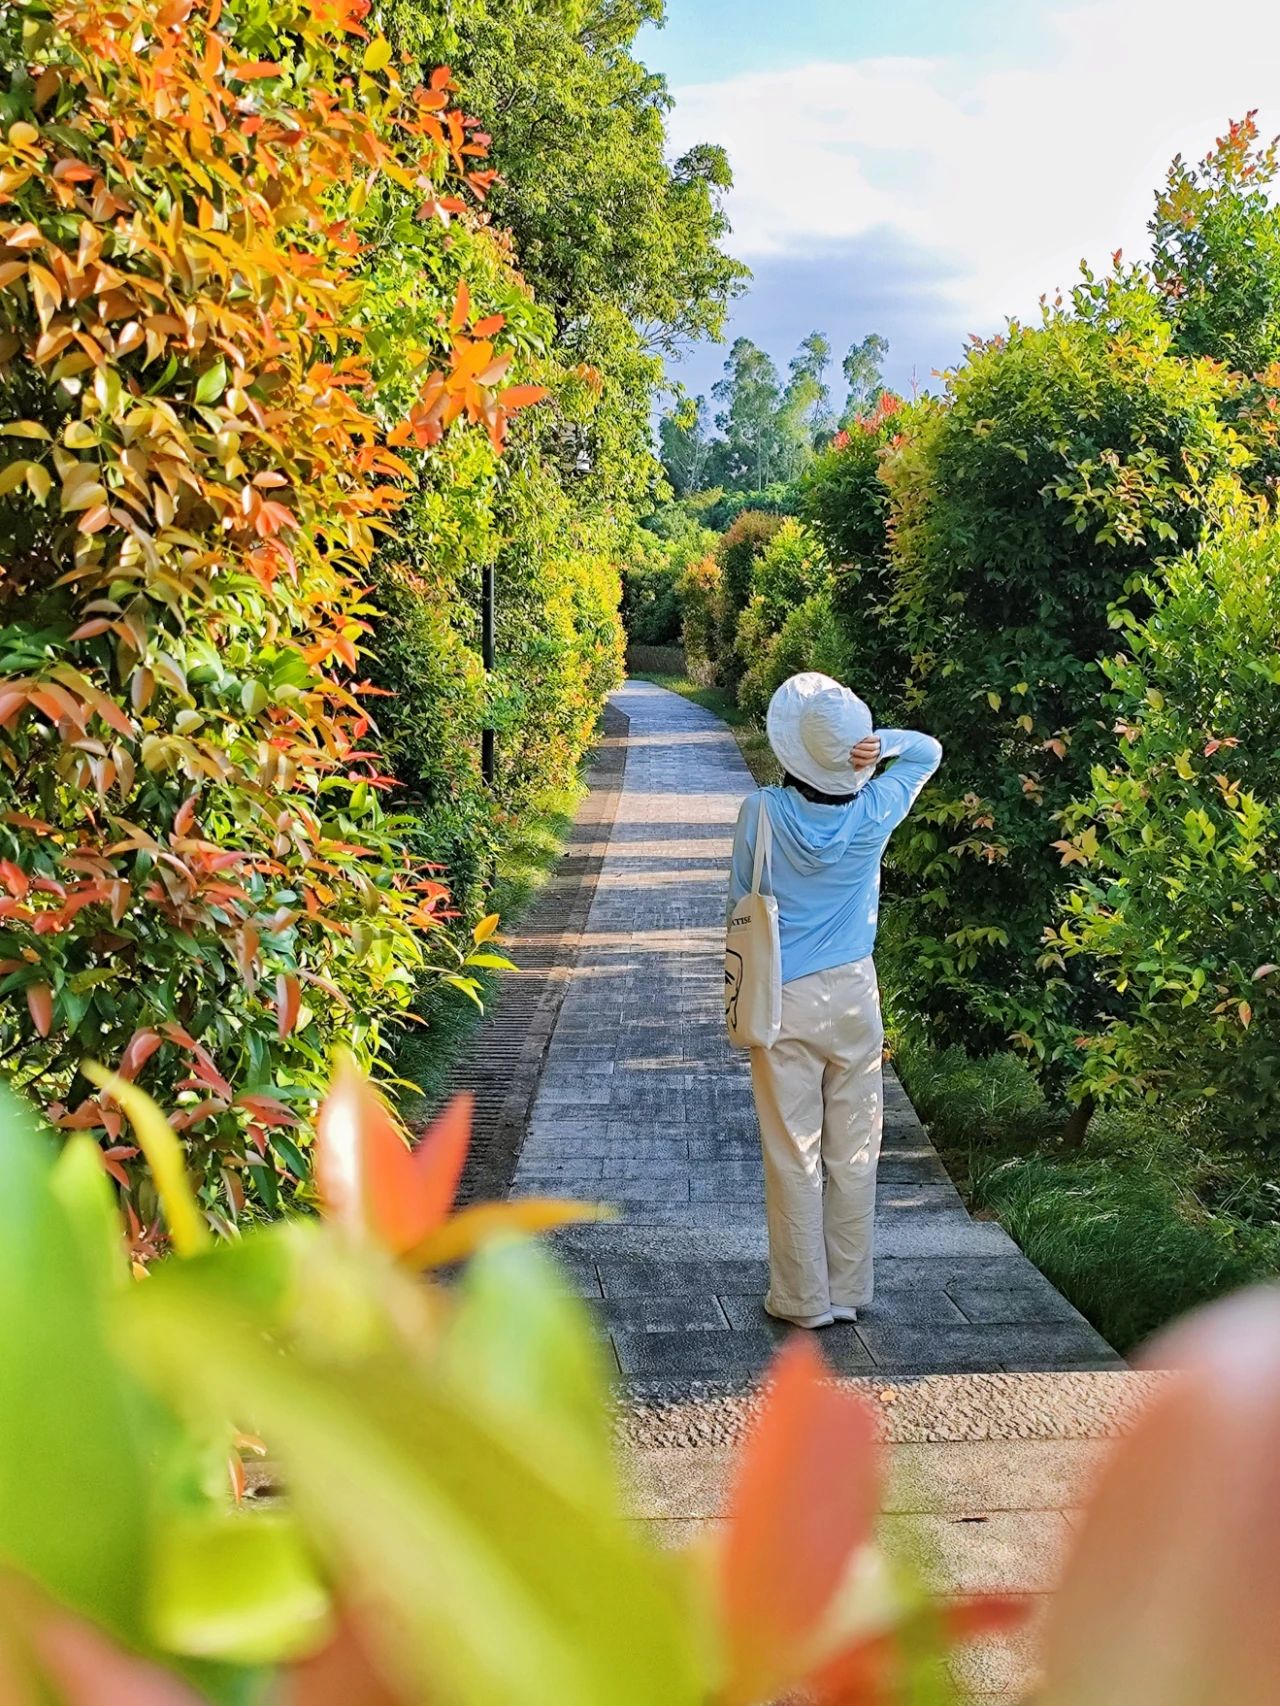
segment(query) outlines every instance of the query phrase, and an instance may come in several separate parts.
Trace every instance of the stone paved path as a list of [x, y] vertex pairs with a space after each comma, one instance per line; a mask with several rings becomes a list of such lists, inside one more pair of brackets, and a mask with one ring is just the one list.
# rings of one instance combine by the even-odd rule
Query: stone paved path
[[[635, 1385], [661, 1380], [746, 1381], [763, 1367], [783, 1332], [763, 1314], [765, 1234], [761, 1168], [746, 1059], [725, 1042], [721, 1002], [724, 899], [732, 832], [741, 798], [753, 785], [730, 731], [712, 714], [652, 684], [631, 682], [614, 697], [629, 723], [623, 786], [575, 970], [562, 1002], [516, 1174], [517, 1194], [549, 1192], [616, 1204], [618, 1222], [570, 1230], [557, 1241], [581, 1291], [596, 1299], [622, 1375]], [[900, 1086], [889, 1077], [877, 1213], [877, 1298], [857, 1324], [823, 1331], [822, 1350], [840, 1373], [880, 1377], [973, 1372], [1119, 1369], [1125, 1365], [995, 1224], [971, 1219]]]

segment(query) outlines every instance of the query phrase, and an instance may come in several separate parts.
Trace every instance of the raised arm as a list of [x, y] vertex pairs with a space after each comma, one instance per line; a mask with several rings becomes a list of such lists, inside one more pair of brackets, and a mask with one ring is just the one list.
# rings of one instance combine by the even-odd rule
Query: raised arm
[[920, 732], [884, 729], [877, 732], [881, 762], [888, 760], [888, 765], [866, 785], [864, 792], [874, 817], [887, 835], [905, 819], [923, 788], [940, 764], [943, 749], [934, 737]]

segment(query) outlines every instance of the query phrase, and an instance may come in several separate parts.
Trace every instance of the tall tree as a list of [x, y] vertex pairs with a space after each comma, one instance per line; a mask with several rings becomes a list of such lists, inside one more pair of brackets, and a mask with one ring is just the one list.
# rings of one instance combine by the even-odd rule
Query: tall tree
[[782, 401], [782, 389], [777, 369], [771, 358], [750, 340], [742, 336], [734, 342], [724, 368], [724, 376], [713, 388], [713, 396], [724, 406], [716, 417], [716, 424], [724, 438], [723, 460], [728, 482], [739, 487], [760, 490], [776, 476], [779, 462], [779, 417]]
[[661, 458], [666, 475], [678, 499], [704, 488], [711, 449], [711, 420], [709, 407], [705, 395], [690, 396], [680, 396], [674, 406], [663, 414], [659, 423]]
[[1189, 165], [1175, 157], [1151, 222], [1154, 276], [1160, 288], [1178, 352], [1191, 356], [1210, 356], [1245, 374], [1260, 374], [1280, 357], [1280, 215], [1269, 193], [1280, 169], [1276, 142], [1261, 147], [1254, 113], [1232, 124], [1197, 168]]
[[846, 403], [840, 423], [845, 427], [871, 411], [884, 393], [883, 364], [889, 350], [888, 340], [881, 334], [873, 332], [851, 346], [841, 365], [848, 388]]
[[[672, 102], [664, 81], [634, 56], [635, 39], [642, 26], [663, 21], [664, 0], [391, 0], [391, 25], [398, 43], [416, 56], [422, 67], [450, 64], [472, 110], [492, 135], [491, 161], [499, 174], [489, 194], [494, 222], [511, 232], [523, 271], [539, 300], [553, 309], [561, 336], [613, 385], [611, 421], [628, 400], [635, 439], [648, 450], [650, 395], [661, 374], [660, 361], [693, 340], [721, 334], [727, 304], [749, 275], [722, 248], [728, 227], [722, 201], [733, 180], [723, 148], [701, 143], [671, 162], [664, 123]], [[597, 466], [603, 446], [588, 447]]]
[[830, 415], [830, 390], [825, 378], [831, 362], [831, 344], [824, 334], [815, 330], [804, 340], [789, 366], [789, 380], [782, 402], [779, 425], [780, 450], [785, 478], [796, 478], [812, 456], [814, 448], [833, 430]]
[[632, 51], [641, 26], [663, 21], [664, 0], [391, 0], [396, 38], [425, 64], [448, 62], [467, 95], [469, 106], [493, 134], [491, 157], [500, 174], [490, 193], [494, 219], [512, 231], [524, 270], [542, 301], [553, 304], [564, 321], [603, 299], [619, 304], [664, 347], [683, 336], [716, 335], [722, 324], [725, 303], [746, 273], [719, 248], [728, 226], [720, 203], [732, 180], [723, 148], [700, 143], [671, 164], [667, 158], [665, 118], [672, 104], [664, 80], [648, 70]]

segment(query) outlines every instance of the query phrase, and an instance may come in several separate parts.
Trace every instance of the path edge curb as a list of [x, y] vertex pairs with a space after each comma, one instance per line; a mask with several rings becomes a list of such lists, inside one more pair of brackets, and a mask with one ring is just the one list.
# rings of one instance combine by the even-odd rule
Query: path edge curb
[[504, 976], [494, 1008], [468, 1041], [450, 1075], [449, 1094], [467, 1090], [475, 1098], [471, 1148], [458, 1195], [459, 1204], [502, 1199], [508, 1195], [564, 995], [581, 953], [588, 916], [605, 858], [623, 787], [629, 717], [611, 702], [606, 702], [597, 739], [586, 769], [586, 793], [578, 809], [568, 840], [546, 887], [511, 932], [504, 935], [503, 948], [519, 969]]

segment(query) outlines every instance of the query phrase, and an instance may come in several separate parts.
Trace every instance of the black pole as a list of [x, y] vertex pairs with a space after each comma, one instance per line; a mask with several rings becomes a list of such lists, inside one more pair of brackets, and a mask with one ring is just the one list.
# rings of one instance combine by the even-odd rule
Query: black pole
[[[486, 564], [481, 569], [481, 637], [482, 663], [487, 675], [492, 676], [495, 659], [495, 585], [493, 564]], [[486, 786], [492, 788], [495, 780], [495, 737], [493, 728], [485, 725], [481, 732], [481, 754], [482, 776]]]

